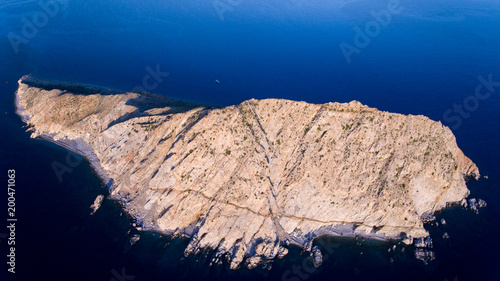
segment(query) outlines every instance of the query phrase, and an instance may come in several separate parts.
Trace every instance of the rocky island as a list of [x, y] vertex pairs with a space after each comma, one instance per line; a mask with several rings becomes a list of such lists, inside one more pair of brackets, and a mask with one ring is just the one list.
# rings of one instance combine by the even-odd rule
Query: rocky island
[[94, 86], [43, 80], [27, 76], [20, 79], [16, 97], [17, 112], [29, 126], [33, 137], [42, 137], [83, 155], [108, 187], [111, 197], [118, 200], [143, 229], [191, 238], [185, 254], [197, 253], [204, 249], [216, 250], [214, 260], [226, 258], [233, 269], [243, 265], [251, 267], [287, 254], [287, 245], [293, 244], [315, 253], [320, 251], [311, 244], [318, 237], [324, 235], [360, 236], [372, 239], [400, 239], [408, 243], [430, 236], [423, 224], [433, 213], [469, 196], [466, 179], [479, 177], [478, 167], [458, 148], [454, 135], [449, 128], [424, 116], [405, 115], [380, 111], [357, 102], [317, 104], [279, 99], [249, 100], [237, 105], [222, 108], [210, 107], [170, 99], [148, 93], [123, 92]]

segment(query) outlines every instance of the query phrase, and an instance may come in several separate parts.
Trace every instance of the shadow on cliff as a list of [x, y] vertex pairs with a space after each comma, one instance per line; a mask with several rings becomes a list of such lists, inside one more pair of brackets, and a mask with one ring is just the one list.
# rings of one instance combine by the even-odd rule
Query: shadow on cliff
[[125, 95], [135, 93], [141, 95], [127, 101], [126, 104], [135, 107], [142, 113], [155, 108], [166, 108], [166, 110], [160, 113], [153, 115], [165, 115], [185, 112], [199, 107], [208, 108], [213, 108], [213, 106], [192, 102], [172, 99], [164, 96], [155, 94], [145, 91], [126, 92], [124, 91], [108, 88], [101, 87], [93, 85], [59, 81], [52, 81], [41, 79], [26, 75], [21, 78], [21, 82], [31, 87], [39, 88], [47, 91], [56, 90], [62, 91], [59, 95], [67, 94], [80, 95]]
[[[172, 99], [164, 96], [154, 94], [147, 92], [133, 92], [141, 95], [133, 99], [129, 99], [125, 104], [136, 107], [143, 116], [166, 115], [186, 112], [196, 108], [214, 108], [212, 106], [191, 102]], [[153, 109], [157, 109], [162, 111], [156, 112], [154, 114], [147, 112]]]

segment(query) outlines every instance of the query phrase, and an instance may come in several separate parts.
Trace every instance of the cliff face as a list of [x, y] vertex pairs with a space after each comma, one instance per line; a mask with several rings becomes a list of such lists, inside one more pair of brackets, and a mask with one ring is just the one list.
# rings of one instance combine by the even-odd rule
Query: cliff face
[[171, 100], [150, 94], [125, 93], [94, 87], [39, 80], [31, 77], [22, 77], [17, 94], [18, 112], [33, 129], [32, 137], [42, 136], [71, 146], [90, 160], [97, 171], [108, 183], [112, 196], [120, 200], [127, 211], [146, 228], [174, 235], [184, 235], [192, 237], [186, 255], [204, 248], [217, 249], [217, 257], [227, 256], [235, 269], [245, 260], [250, 268], [262, 261], [286, 254], [285, 244], [292, 243], [310, 249], [312, 240], [319, 235], [358, 235], [375, 238], [415, 238], [428, 236], [421, 218], [445, 207], [447, 203], [460, 201], [469, 194], [464, 177], [479, 177], [477, 166], [457, 146], [454, 135], [448, 128], [423, 116], [409, 116], [379, 111], [354, 101], [347, 104], [331, 103], [319, 105], [279, 99], [249, 100], [235, 106], [213, 109]]

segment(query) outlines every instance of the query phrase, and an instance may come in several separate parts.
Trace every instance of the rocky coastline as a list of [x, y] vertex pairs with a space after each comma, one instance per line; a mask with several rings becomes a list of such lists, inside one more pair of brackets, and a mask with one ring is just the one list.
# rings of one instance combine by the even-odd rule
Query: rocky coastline
[[422, 244], [430, 236], [424, 227], [426, 219], [450, 204], [461, 202], [469, 195], [465, 180], [480, 177], [478, 167], [458, 149], [454, 135], [449, 128], [424, 116], [405, 115], [380, 111], [357, 102], [317, 104], [278, 99], [251, 100], [232, 106], [217, 108], [179, 101], [148, 93], [129, 93], [94, 86], [44, 80], [26, 76], [20, 79], [16, 97], [17, 114], [29, 125], [33, 137], [43, 138], [85, 157], [108, 188], [112, 197], [120, 201], [128, 213], [146, 230], [151, 230], [174, 236], [185, 236], [191, 240], [184, 254], [189, 255], [205, 249], [216, 250], [214, 260], [226, 258], [233, 269], [244, 265], [250, 268], [286, 255], [288, 244], [296, 245], [314, 254], [315, 263], [321, 264], [321, 251], [312, 242], [322, 235], [361, 237], [382, 240], [401, 240], [408, 244]]

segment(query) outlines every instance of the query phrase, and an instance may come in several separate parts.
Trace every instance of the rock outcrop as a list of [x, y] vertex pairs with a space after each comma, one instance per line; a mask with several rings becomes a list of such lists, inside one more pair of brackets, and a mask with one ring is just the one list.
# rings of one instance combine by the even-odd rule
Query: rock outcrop
[[[423, 116], [404, 115], [380, 111], [357, 102], [317, 104], [278, 99], [248, 100], [238, 105], [219, 108], [201, 106], [147, 93], [128, 93], [86, 85], [47, 81], [25, 76], [20, 80], [16, 98], [18, 113], [31, 128], [33, 137], [43, 137], [77, 152], [87, 158], [101, 178], [107, 183], [111, 196], [119, 201], [143, 228], [173, 235], [183, 235], [191, 238], [185, 254], [195, 253], [208, 248], [216, 250], [215, 261], [227, 257], [233, 269], [245, 263], [249, 268], [287, 254], [287, 244], [295, 244], [312, 251], [312, 240], [321, 235], [362, 236], [375, 239], [405, 239], [424, 238], [428, 236], [422, 219], [445, 207], [451, 202], [458, 202], [467, 197], [466, 178], [479, 178], [479, 172], [475, 164], [461, 152], [450, 129]], [[314, 254], [319, 258], [321, 253], [315, 247]]]

